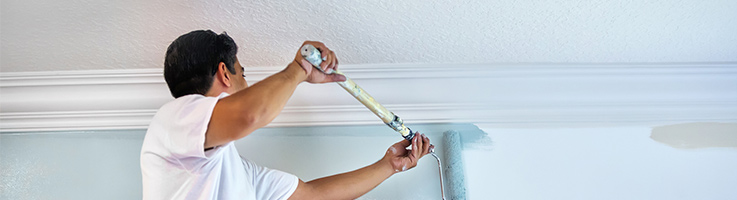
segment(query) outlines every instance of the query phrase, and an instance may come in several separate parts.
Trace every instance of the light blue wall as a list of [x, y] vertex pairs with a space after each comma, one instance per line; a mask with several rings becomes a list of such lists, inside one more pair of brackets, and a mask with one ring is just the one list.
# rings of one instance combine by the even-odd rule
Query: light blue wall
[[[645, 126], [617, 127], [539, 128], [500, 128], [493, 124], [479, 125], [492, 140], [491, 148], [469, 148], [468, 144], [462, 153], [465, 160], [469, 199], [527, 199], [604, 200], [643, 199], [692, 200], [737, 200], [737, 147], [719, 147], [688, 149], [677, 148], [657, 142], [650, 137], [653, 128]], [[702, 127], [697, 134], [701, 133], [702, 137], [708, 137], [709, 127]], [[684, 143], [692, 142], [684, 139]]]
[[[493, 124], [479, 125], [488, 135], [475, 126], [467, 124], [435, 124], [431, 125], [411, 125], [415, 129], [427, 133], [438, 147], [439, 154], [443, 155], [440, 134], [447, 130], [458, 130], [461, 134], [467, 191], [470, 199], [735, 199], [737, 182], [737, 149], [727, 148], [677, 149], [650, 139], [652, 127], [529, 128], [498, 128]], [[141, 195], [141, 181], [138, 156], [144, 133], [143, 129], [120, 131], [86, 131], [46, 133], [0, 134], [0, 199], [139, 199]], [[399, 135], [383, 125], [366, 126], [340, 126], [273, 128], [261, 129], [236, 143], [241, 155], [259, 164], [295, 174], [305, 181], [351, 170], [370, 164], [381, 158], [387, 147], [400, 139]], [[437, 169], [433, 159], [425, 156], [416, 169], [395, 175], [367, 194], [361, 199], [438, 199]]]
[[[141, 195], [141, 177], [139, 165], [139, 154], [145, 130], [119, 130], [113, 131], [36, 132], [30, 133], [4, 133], [0, 135], [0, 174], [2, 178], [0, 185], [2, 193], [0, 199], [139, 199]], [[284, 128], [263, 128], [235, 143], [242, 156], [262, 165], [293, 173], [305, 181], [325, 176], [352, 170], [368, 165], [380, 159], [390, 145], [403, 139], [397, 133], [383, 125], [363, 126], [298, 127]], [[420, 160], [418, 167], [407, 172], [396, 174], [362, 198], [367, 199], [437, 199], [440, 195], [436, 162], [432, 157], [428, 156]], [[438, 153], [442, 156], [441, 134], [446, 130], [459, 129], [476, 129], [471, 125], [438, 124], [434, 125], [415, 125], [414, 128], [428, 134], [437, 147]]]
[[141, 199], [141, 177], [139, 163], [139, 155], [145, 131], [141, 130], [127, 130], [125, 131], [86, 131], [64, 132], [43, 132], [0, 135], [0, 172], [2, 176], [2, 195], [0, 199]]

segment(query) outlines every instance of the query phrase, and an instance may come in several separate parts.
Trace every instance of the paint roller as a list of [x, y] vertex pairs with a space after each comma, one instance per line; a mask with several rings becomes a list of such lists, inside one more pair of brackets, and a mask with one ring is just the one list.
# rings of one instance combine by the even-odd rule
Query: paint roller
[[[353, 81], [346, 76], [346, 80], [342, 82], [337, 82], [338, 84], [381, 119], [384, 123], [397, 132], [406, 140], [411, 141], [417, 132], [405, 126], [401, 118], [390, 111], [380, 104], [364, 90]], [[318, 66], [324, 61], [320, 51], [312, 45], [306, 43], [300, 50], [301, 56], [319, 70], [325, 73], [327, 73]], [[440, 178], [440, 183], [442, 199], [445, 199], [442, 168], [442, 165], [439, 157], [435, 154], [434, 149], [430, 149], [430, 154], [435, 157], [438, 163]], [[337, 70], [334, 70], [330, 73], [334, 73], [344, 75], [344, 74]]]

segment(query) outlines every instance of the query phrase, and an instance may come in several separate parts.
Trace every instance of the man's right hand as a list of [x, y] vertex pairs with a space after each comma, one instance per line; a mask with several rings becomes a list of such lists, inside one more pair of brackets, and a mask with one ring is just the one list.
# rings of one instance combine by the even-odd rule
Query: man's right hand
[[301, 67], [305, 71], [307, 75], [306, 82], [313, 83], [342, 82], [341, 81], [346, 81], [346, 77], [342, 75], [333, 73], [331, 74], [326, 74], [321, 71], [330, 72], [337, 69], [338, 65], [338, 60], [334, 52], [325, 46], [323, 43], [315, 41], [305, 41], [300, 48], [307, 44], [313, 45], [315, 47], [320, 51], [324, 61], [319, 65], [322, 71], [315, 69], [308, 61], [303, 58], [298, 50], [296, 55], [293, 61], [289, 67], [291, 67], [294, 65]]
[[[418, 132], [412, 140], [412, 141], [403, 140], [392, 145], [387, 151], [383, 159], [388, 160], [395, 173], [396, 172], [401, 172], [413, 168], [417, 165], [418, 160], [422, 157], [428, 154], [434, 147], [434, 145], [431, 145], [428, 137], [425, 135]], [[405, 149], [412, 144], [412, 146], [410, 150]]]

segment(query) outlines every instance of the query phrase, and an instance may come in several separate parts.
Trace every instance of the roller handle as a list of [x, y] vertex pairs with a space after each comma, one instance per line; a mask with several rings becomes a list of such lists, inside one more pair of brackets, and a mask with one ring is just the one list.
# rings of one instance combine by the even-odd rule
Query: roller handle
[[319, 66], [324, 60], [321, 55], [321, 52], [317, 48], [312, 45], [308, 44], [306, 44], [301, 48], [300, 52], [303, 58], [309, 62], [316, 68], [322, 72], [325, 73]]
[[[324, 60], [321, 55], [321, 53], [314, 45], [306, 44], [301, 47], [300, 52], [301, 56], [310, 63], [316, 68], [322, 72], [325, 73], [319, 66]], [[416, 132], [404, 126], [400, 118], [387, 110], [388, 111], [381, 112], [385, 114], [383, 115], [390, 114], [394, 117], [392, 121], [384, 121], [387, 125], [396, 131], [403, 133], [402, 129], [405, 128], [408, 130], [406, 135], [402, 134], [403, 138], [411, 142], [414, 137]], [[330, 73], [334, 73], [343, 74], [336, 70], [334, 70]], [[340, 85], [349, 90], [352, 88], [350, 87], [346, 88], [346, 85]], [[384, 118], [379, 114], [377, 114], [380, 118]], [[385, 110], [380, 104], [376, 103], [378, 105]]]

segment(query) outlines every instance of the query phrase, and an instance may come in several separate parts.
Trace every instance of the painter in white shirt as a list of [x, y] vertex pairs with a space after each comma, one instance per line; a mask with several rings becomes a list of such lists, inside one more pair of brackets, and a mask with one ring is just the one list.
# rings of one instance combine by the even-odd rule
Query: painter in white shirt
[[[269, 123], [280, 113], [287, 101], [301, 82], [320, 83], [346, 81], [345, 75], [325, 74], [301, 58], [299, 51], [285, 69], [264, 79], [249, 87], [245, 79], [244, 70], [236, 56], [237, 46], [232, 38], [226, 34], [217, 34], [211, 31], [198, 30], [182, 35], [172, 42], [167, 50], [164, 65], [164, 77], [174, 100], [161, 107], [148, 128], [141, 151], [141, 164], [144, 199], [350, 199], [355, 199], [366, 193], [394, 174], [414, 167], [422, 156], [426, 155], [432, 147], [427, 137], [417, 133], [412, 141], [402, 140], [391, 146], [380, 160], [368, 166], [352, 171], [305, 182], [290, 174], [258, 166], [239, 156], [232, 141], [243, 138]], [[309, 44], [320, 50], [324, 61], [320, 66], [323, 71], [337, 70], [338, 61], [334, 53], [321, 42], [306, 41], [303, 45]]]

